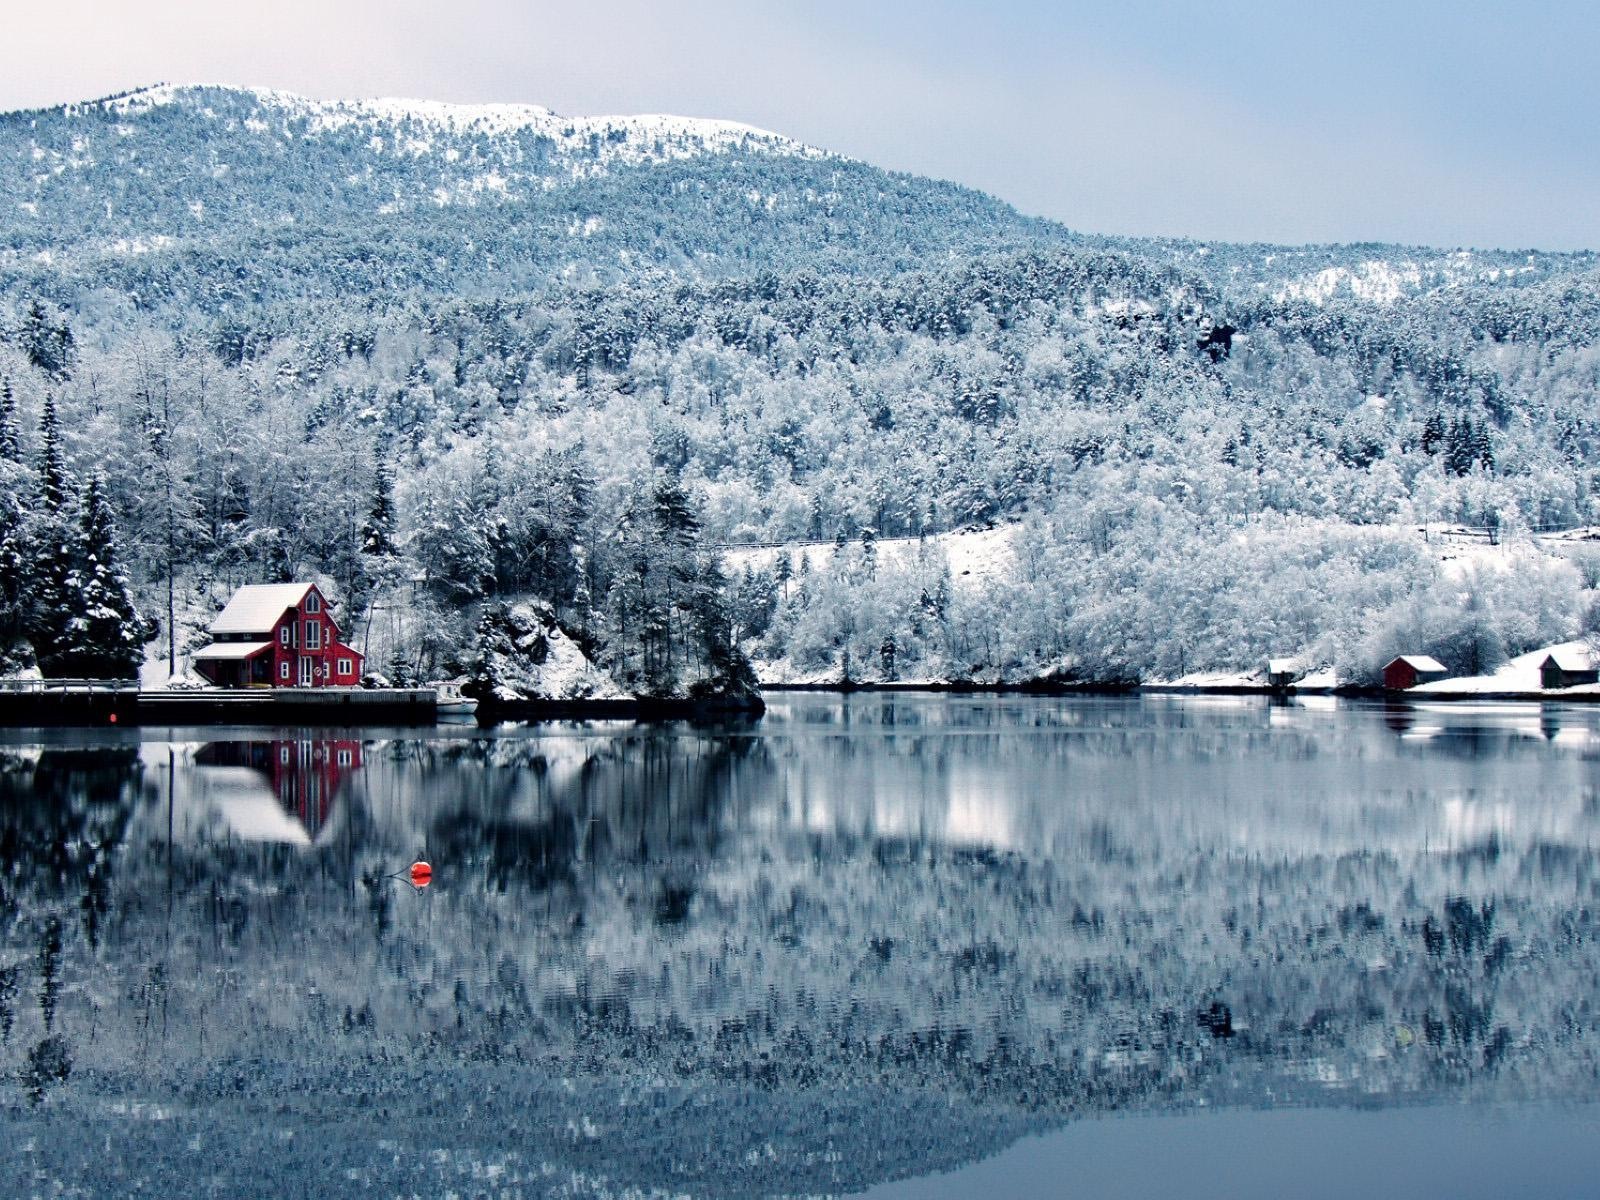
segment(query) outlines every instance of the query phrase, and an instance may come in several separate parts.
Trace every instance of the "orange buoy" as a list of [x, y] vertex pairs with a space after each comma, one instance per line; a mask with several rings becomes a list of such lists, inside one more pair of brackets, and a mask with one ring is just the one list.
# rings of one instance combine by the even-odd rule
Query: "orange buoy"
[[416, 861], [410, 868], [409, 875], [412, 885], [419, 888], [426, 887], [431, 883], [432, 873], [431, 865], [424, 861]]

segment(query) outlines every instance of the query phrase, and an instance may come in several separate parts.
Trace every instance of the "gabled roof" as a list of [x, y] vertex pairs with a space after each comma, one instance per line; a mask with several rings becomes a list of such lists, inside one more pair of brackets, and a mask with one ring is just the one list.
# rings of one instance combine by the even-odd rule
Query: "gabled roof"
[[1299, 658], [1269, 658], [1267, 664], [1268, 674], [1289, 674], [1296, 673], [1299, 669]]
[[248, 585], [240, 588], [211, 625], [210, 632], [215, 635], [232, 634], [270, 634], [286, 610], [299, 605], [313, 585], [309, 583], [288, 583], [284, 584]]
[[1422, 655], [1400, 655], [1387, 665], [1391, 666], [1398, 662], [1405, 662], [1418, 672], [1430, 672], [1447, 673], [1448, 669], [1437, 660], [1430, 656]]
[[230, 660], [240, 660], [247, 659], [267, 649], [273, 644], [269, 640], [258, 642], [238, 642], [212, 643], [199, 650], [192, 656], [195, 661]]
[[1552, 652], [1540, 664], [1542, 668], [1552, 665], [1565, 672], [1584, 672], [1596, 670], [1595, 665], [1590, 656], [1585, 651], [1568, 649]]

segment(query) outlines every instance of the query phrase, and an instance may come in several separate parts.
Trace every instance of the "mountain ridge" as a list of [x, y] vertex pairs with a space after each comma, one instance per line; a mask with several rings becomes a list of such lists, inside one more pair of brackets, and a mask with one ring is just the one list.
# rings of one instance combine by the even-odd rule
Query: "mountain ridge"
[[[317, 229], [352, 222], [345, 239], [399, 280], [456, 293], [525, 291], [575, 277], [613, 283], [656, 268], [689, 278], [749, 274], [781, 261], [868, 273], [921, 268], [933, 258], [1067, 246], [1124, 254], [1197, 274], [1240, 299], [1304, 300], [1317, 305], [1339, 297], [1390, 303], [1405, 296], [1476, 283], [1517, 286], [1596, 267], [1595, 253], [1439, 248], [1371, 243], [1295, 246], [1157, 237], [1111, 237], [1075, 231], [1059, 221], [1026, 215], [996, 196], [957, 184], [889, 170], [750, 125], [718, 119], [666, 115], [566, 116], [532, 103], [465, 104], [395, 98], [319, 100], [276, 89], [198, 83], [155, 85], [92, 100], [0, 115], [0, 182], [15, 201], [0, 210], [0, 266], [58, 282], [73, 269], [97, 277], [97, 263], [193, 247], [210, 256], [218, 243], [233, 246], [245, 272], [257, 261], [280, 276], [305, 265], [273, 262], [284, 235], [314, 241]], [[432, 282], [425, 266], [395, 262], [395, 239], [414, 245], [456, 234], [450, 210], [468, 211], [460, 241], [486, 259]]]
[[[70, 469], [105, 474], [140, 582], [189, 573], [201, 607], [218, 581], [311, 572], [359, 609], [395, 577], [427, 578], [427, 620], [396, 632], [380, 668], [396, 679], [459, 673], [483, 603], [536, 596], [593, 645], [604, 668], [670, 690], [679, 668], [739, 646], [802, 671], [860, 678], [1170, 678], [1299, 653], [1361, 681], [1397, 651], [1431, 653], [1465, 675], [1600, 624], [1600, 567], [1576, 553], [1462, 587], [1403, 527], [1444, 521], [1498, 531], [1600, 522], [1600, 279], [1594, 254], [1250, 245], [1094, 237], [1022, 213], [984, 193], [838, 158], [772, 152], [742, 135], [705, 154], [696, 132], [659, 147], [637, 128], [499, 132], [404, 106], [300, 108], [253, 92], [195, 87], [1, 120], [0, 239], [0, 377], [14, 381], [17, 469], [38, 461], [47, 404], [59, 405]], [[989, 590], [951, 576], [936, 552], [904, 565], [877, 558], [877, 537], [917, 537], [1002, 522], [1022, 524], [1016, 572]], [[790, 558], [730, 581], [689, 566], [698, 529], [710, 541], [834, 541], [838, 551], [798, 586]], [[394, 562], [373, 560], [356, 534], [391, 468]], [[690, 644], [652, 581], [674, 576], [697, 615]], [[168, 464], [181, 537], [143, 486]], [[49, 520], [28, 501], [15, 520], [21, 536], [48, 547]]]

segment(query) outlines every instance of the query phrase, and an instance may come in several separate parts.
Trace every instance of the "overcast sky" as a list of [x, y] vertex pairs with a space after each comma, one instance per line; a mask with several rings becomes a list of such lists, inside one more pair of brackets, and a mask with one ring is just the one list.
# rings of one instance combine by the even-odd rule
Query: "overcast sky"
[[1291, 242], [1376, 240], [1495, 247], [1600, 248], [1600, 19], [1592, 0], [1256, 0], [1102, 0], [989, 0], [795, 0], [763, 7], [757, 0], [587, 0], [557, 5], [535, 0], [276, 0], [263, 4], [185, 0], [55, 0], [23, 6], [12, 0], [3, 20], [7, 64], [0, 76], [0, 109], [44, 106], [164, 81], [266, 85], [324, 98], [382, 95], [537, 103], [570, 114], [665, 112], [741, 120], [881, 165], [963, 182], [1085, 231]]

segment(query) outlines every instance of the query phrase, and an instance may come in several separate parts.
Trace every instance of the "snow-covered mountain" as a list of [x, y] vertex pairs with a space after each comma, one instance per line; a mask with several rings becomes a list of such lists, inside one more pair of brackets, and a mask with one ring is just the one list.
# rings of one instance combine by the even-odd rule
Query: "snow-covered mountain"
[[[1029, 217], [975, 190], [876, 168], [742, 125], [673, 117], [562, 117], [532, 106], [309, 100], [276, 92], [192, 85], [0, 117], [0, 378], [12, 381], [11, 492], [29, 510], [48, 396], [59, 406], [66, 469], [105, 472], [137, 583], [178, 567], [180, 592], [295, 570], [326, 578], [360, 605], [410, 571], [437, 605], [416, 628], [436, 631], [376, 667], [457, 673], [482, 600], [539, 597], [604, 660], [609, 640], [693, 637], [785, 666], [794, 678], [1159, 678], [1258, 668], [1265, 655], [1304, 654], [1362, 679], [1400, 648], [1433, 653], [1464, 674], [1491, 670], [1500, 656], [1578, 637], [1600, 573], [1576, 543], [1539, 570], [1454, 578], [1417, 541], [1416, 526], [1451, 522], [1491, 536], [1600, 521], [1600, 273], [1595, 255], [1366, 245], [1290, 247], [1097, 237]], [[969, 588], [937, 535], [1003, 524], [1020, 529], [1005, 575]], [[379, 571], [362, 550], [382, 457], [393, 467], [392, 563]], [[734, 581], [690, 569], [699, 533], [707, 543], [769, 543]], [[633, 673], [683, 666], [682, 645], [630, 647]], [[0, 642], [27, 626], [27, 595], [0, 614]], [[671, 614], [720, 594], [728, 607], [682, 623]], [[927, 537], [927, 550], [897, 555], [878, 539]], [[672, 571], [651, 560], [670, 541], [686, 555]], [[40, 539], [40, 514], [23, 510], [11, 524]], [[655, 585], [677, 578], [688, 590], [666, 602]]]
[[[242, 155], [295, 155], [297, 143], [352, 143], [367, 167], [333, 182], [353, 204], [374, 196], [384, 183], [394, 188], [373, 212], [384, 216], [414, 204], [440, 206], [522, 198], [623, 165], [638, 165], [726, 153], [824, 158], [823, 152], [770, 132], [733, 122], [662, 115], [567, 117], [533, 105], [448, 103], [394, 98], [324, 102], [277, 90], [161, 85], [85, 105], [66, 106], [61, 114], [78, 128], [68, 150], [35, 142], [41, 175], [65, 167], [68, 177], [102, 157], [135, 170], [151, 153], [140, 141], [158, 140], [174, 119], [192, 122], [219, 150], [208, 169], [213, 178], [228, 178], [234, 171], [221, 146], [232, 139]], [[385, 159], [404, 163], [403, 182], [382, 166]], [[106, 115], [115, 118], [108, 127], [93, 128]]]
[[[111, 270], [142, 295], [176, 293], [198, 306], [285, 294], [290, 281], [309, 293], [416, 285], [436, 291], [520, 290], [590, 273], [613, 280], [642, 270], [713, 276], [798, 257], [832, 268], [911, 264], [924, 254], [1009, 246], [1065, 232], [1020, 216], [996, 200], [957, 187], [891, 174], [740, 123], [669, 116], [566, 117], [529, 105], [462, 105], [392, 99], [324, 102], [262, 89], [163, 85], [104, 100], [0, 116], [0, 279], [82, 278]], [[217, 296], [215, 276], [232, 280]]]

